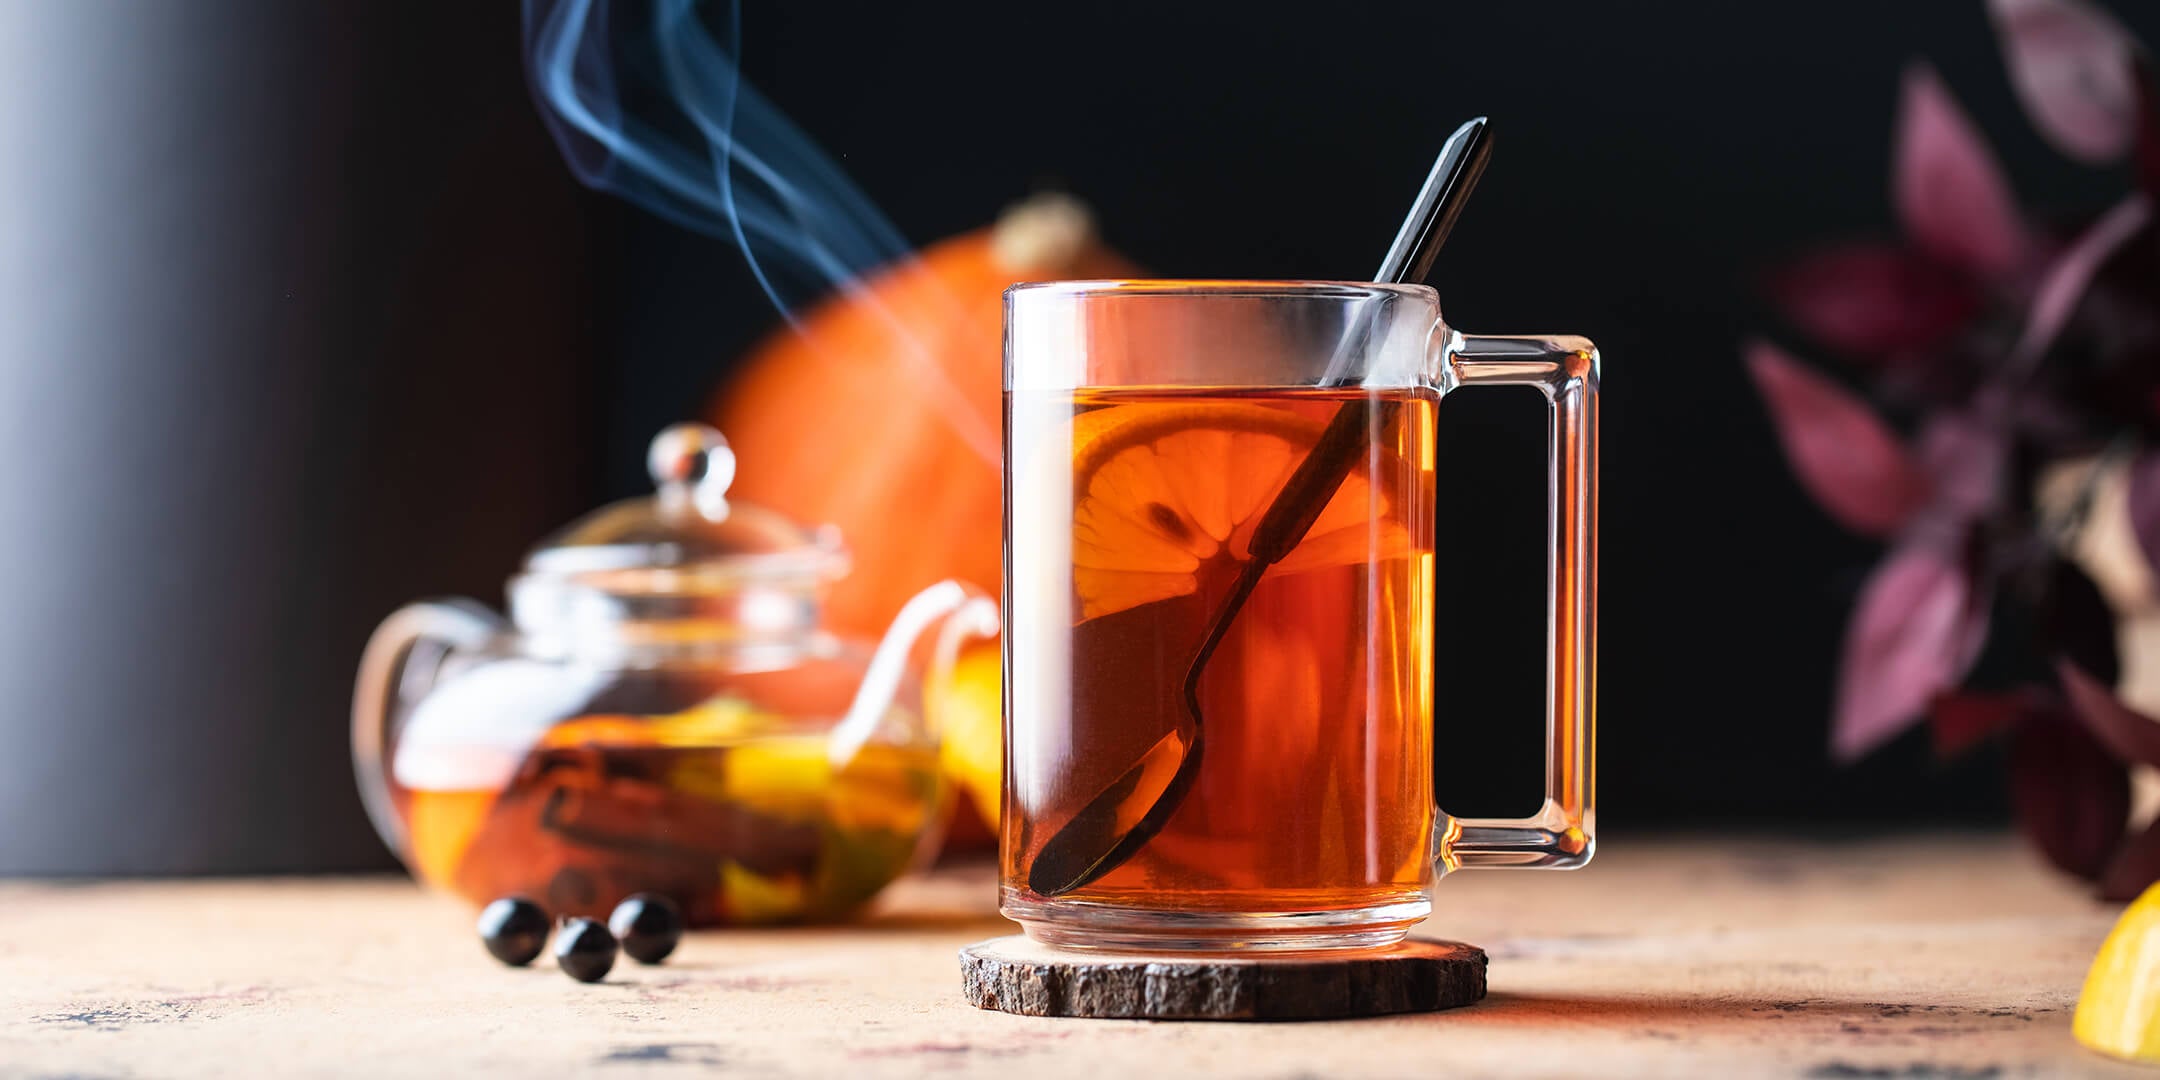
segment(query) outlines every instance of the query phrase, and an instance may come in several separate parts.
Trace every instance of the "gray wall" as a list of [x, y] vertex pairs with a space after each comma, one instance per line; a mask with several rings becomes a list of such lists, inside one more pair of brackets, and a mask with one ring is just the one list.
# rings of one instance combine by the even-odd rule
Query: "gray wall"
[[323, 868], [386, 864], [353, 796], [344, 740], [351, 669], [367, 630], [399, 598], [459, 590], [494, 600], [521, 547], [589, 501], [585, 405], [591, 208], [563, 175], [523, 95], [514, 5], [70, 2], [0, 4], [0, 515], [0, 872], [58, 873]]

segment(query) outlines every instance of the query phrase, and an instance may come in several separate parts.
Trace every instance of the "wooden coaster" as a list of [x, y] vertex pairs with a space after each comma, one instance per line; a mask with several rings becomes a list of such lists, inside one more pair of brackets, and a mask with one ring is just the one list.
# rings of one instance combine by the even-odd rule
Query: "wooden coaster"
[[1250, 955], [1229, 958], [1058, 950], [1016, 934], [970, 945], [960, 951], [964, 997], [979, 1008], [1033, 1016], [1199, 1020], [1287, 1020], [1334, 1019], [1441, 1010], [1474, 1003], [1485, 996], [1487, 959], [1483, 949], [1460, 943], [1416, 938], [1389, 948], [1332, 955], [1314, 953], [1265, 958]]

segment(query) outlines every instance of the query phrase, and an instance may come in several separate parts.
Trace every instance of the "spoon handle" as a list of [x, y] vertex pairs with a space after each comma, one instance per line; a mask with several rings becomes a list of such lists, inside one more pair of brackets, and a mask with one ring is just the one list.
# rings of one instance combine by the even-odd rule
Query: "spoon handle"
[[[1306, 458], [1263, 515], [1250, 544], [1251, 558], [1266, 565], [1279, 561], [1300, 543], [1370, 439], [1387, 431], [1399, 407], [1397, 402], [1362, 400], [1343, 404]], [[1490, 159], [1492, 146], [1488, 119], [1479, 116], [1460, 126], [1446, 141], [1373, 280], [1390, 283], [1421, 283], [1428, 275], [1438, 251], [1453, 228]], [[1345, 352], [1362, 346], [1370, 328], [1369, 318], [1347, 337]], [[1337, 385], [1339, 363], [1330, 363], [1327, 385]], [[1228, 606], [1232, 613], [1242, 598]]]
[[1268, 566], [1284, 558], [1297, 547], [1374, 438], [1388, 429], [1400, 408], [1399, 401], [1362, 399], [1348, 402], [1339, 408], [1330, 423], [1262, 517], [1250, 540], [1250, 558], [1257, 563]]

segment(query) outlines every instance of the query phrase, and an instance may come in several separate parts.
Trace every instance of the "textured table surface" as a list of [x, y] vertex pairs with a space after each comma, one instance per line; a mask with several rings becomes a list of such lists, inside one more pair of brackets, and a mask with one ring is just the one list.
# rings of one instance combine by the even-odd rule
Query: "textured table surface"
[[1149, 1076], [1171, 1071], [1242, 1076], [1675, 1076], [1928, 1077], [2148, 1075], [2081, 1051], [2068, 1032], [2082, 973], [2113, 915], [2001, 837], [1937, 836], [1835, 844], [1703, 839], [1609, 843], [1591, 868], [1574, 874], [1464, 873], [1442, 883], [1427, 933], [1481, 944], [1492, 952], [1489, 1000], [1456, 1012], [1355, 1021], [1266, 1025], [1041, 1019], [978, 1011], [961, 1002], [956, 949], [1011, 928], [994, 916], [987, 870], [944, 871], [902, 884], [862, 925], [693, 935], [665, 968], [618, 967], [605, 985], [579, 986], [549, 967], [506, 971], [482, 954], [463, 906], [392, 878], [0, 884], [0, 1076], [485, 1075], [723, 1073], [750, 1076]]

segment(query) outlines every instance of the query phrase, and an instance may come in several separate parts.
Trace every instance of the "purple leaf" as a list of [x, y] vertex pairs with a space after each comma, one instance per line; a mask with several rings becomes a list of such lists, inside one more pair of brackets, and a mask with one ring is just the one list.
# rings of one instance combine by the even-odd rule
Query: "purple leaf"
[[2028, 238], [2017, 213], [2011, 191], [1994, 156], [1930, 66], [1917, 63], [1907, 69], [1895, 144], [1894, 200], [1906, 231], [1923, 250], [1949, 263], [1988, 276], [2004, 277], [2013, 271], [2028, 247]]
[[2098, 877], [2117, 851], [2126, 832], [2130, 803], [2130, 781], [2127, 767], [2107, 753], [2084, 729], [2055, 713], [2019, 724], [2013, 736], [2010, 764], [2011, 803], [2022, 829], [2053, 865], [2075, 876], [2090, 880]]
[[1796, 326], [1832, 348], [1857, 355], [1880, 356], [1928, 349], [1943, 343], [1977, 312], [1981, 298], [1958, 273], [1935, 261], [1904, 249], [1880, 245], [1853, 244], [1814, 252], [1770, 276], [1768, 293]]
[[1811, 371], [1773, 345], [1757, 341], [1746, 347], [1747, 365], [1767, 405], [1788, 458], [1801, 483], [1829, 513], [1848, 528], [1865, 535], [1885, 536], [1901, 527], [1927, 498], [1929, 480], [1900, 441], [1864, 403], [1842, 388]]
[[2030, 687], [2013, 691], [1996, 693], [1984, 692], [1950, 691], [1936, 696], [1929, 711], [1929, 725], [1937, 757], [1948, 759], [1963, 753], [1982, 742], [2011, 728], [2019, 721], [2050, 708], [2047, 696]]
[[2068, 660], [2057, 659], [2056, 668], [2073, 712], [2100, 741], [2121, 760], [2160, 766], [2160, 723], [2124, 705], [2111, 689]]
[[2099, 894], [2104, 901], [2125, 902], [2135, 899], [2160, 877], [2160, 821], [2156, 821], [2126, 844], [2107, 866], [2100, 879]]
[[2160, 570], [2160, 453], [2148, 449], [2135, 458], [2128, 469], [2126, 498], [2130, 523], [2137, 542], [2150, 567]]
[[2123, 245], [2135, 237], [2151, 223], [2151, 208], [2147, 196], [2137, 192], [2113, 206], [2055, 258], [2040, 280], [2027, 321], [2011, 353], [2010, 368], [2021, 371], [2037, 361], [2055, 341], [2083, 298], [2097, 273]]
[[2109, 14], [2081, 0], [1991, 0], [1989, 6], [2020, 100], [2042, 134], [2062, 153], [2092, 165], [2115, 161], [2128, 150], [2137, 131], [2137, 106], [2134, 70], [2135, 41]]
[[1876, 569], [1863, 589], [1846, 630], [1832, 745], [1835, 758], [1848, 762], [1864, 755], [1908, 726], [1938, 693], [1954, 685], [1974, 659], [1986, 634], [1987, 608], [1963, 563], [1934, 543], [1909, 542], [1894, 550]]
[[1935, 502], [1963, 519], [1977, 518], [1994, 508], [1999, 499], [2003, 472], [2008, 452], [2008, 439], [2000, 430], [1968, 412], [1939, 413], [1924, 424], [1919, 435], [1918, 459]]

